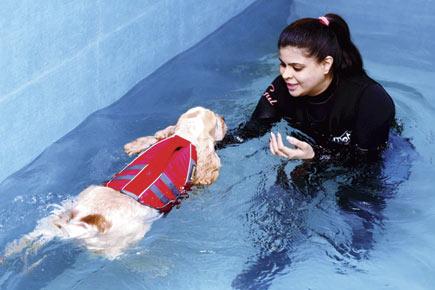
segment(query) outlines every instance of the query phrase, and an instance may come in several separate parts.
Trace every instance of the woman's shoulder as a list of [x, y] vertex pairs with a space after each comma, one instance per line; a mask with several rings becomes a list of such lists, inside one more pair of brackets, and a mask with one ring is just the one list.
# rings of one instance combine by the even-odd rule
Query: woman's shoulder
[[370, 77], [365, 73], [361, 74], [359, 74], [348, 76], [341, 76], [340, 78], [340, 82], [345, 84], [349, 84], [355, 86], [362, 87], [366, 87], [370, 86], [379, 85], [380, 84]]
[[354, 82], [359, 85], [362, 89], [362, 93], [359, 99], [359, 106], [360, 110], [365, 110], [370, 111], [373, 113], [377, 112], [382, 115], [394, 115], [395, 111], [395, 107], [394, 102], [392, 98], [385, 89], [382, 85], [373, 79], [366, 75], [364, 76], [356, 77], [349, 81]]
[[383, 87], [377, 82], [368, 76], [364, 74], [362, 75], [356, 75], [349, 77], [340, 77], [338, 83], [338, 87], [336, 91], [336, 103], [335, 107], [337, 111], [354, 112], [366, 112], [370, 114], [370, 112], [375, 112], [382, 114], [394, 115], [395, 108], [394, 107], [394, 103], [392, 99]]
[[364, 97], [364, 98], [373, 99], [373, 98], [379, 100], [380, 98], [386, 101], [392, 101], [390, 96], [383, 86], [378, 82], [370, 77], [366, 74], [361, 74], [359, 75], [355, 75], [341, 78], [342, 84], [345, 85], [359, 89]]

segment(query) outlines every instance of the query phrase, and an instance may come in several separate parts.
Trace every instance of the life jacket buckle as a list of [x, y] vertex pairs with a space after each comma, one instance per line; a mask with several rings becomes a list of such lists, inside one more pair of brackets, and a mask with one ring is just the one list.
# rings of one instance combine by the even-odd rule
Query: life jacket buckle
[[183, 189], [183, 191], [179, 194], [177, 198], [175, 199], [174, 204], [177, 209], [181, 206], [181, 201], [185, 199], [189, 198], [189, 195], [185, 189]]

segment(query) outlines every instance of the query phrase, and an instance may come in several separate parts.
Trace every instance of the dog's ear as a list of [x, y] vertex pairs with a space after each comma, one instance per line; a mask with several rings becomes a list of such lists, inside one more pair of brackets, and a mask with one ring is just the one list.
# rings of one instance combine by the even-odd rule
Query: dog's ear
[[205, 141], [201, 141], [197, 149], [197, 165], [195, 173], [192, 182], [195, 185], [209, 185], [216, 181], [219, 175], [219, 171], [221, 164], [220, 160], [214, 149], [214, 143], [210, 140]]
[[80, 219], [80, 221], [90, 225], [92, 225], [96, 227], [100, 233], [105, 233], [111, 227], [111, 223], [104, 218], [105, 217], [100, 214], [90, 214], [92, 215], [88, 215]]

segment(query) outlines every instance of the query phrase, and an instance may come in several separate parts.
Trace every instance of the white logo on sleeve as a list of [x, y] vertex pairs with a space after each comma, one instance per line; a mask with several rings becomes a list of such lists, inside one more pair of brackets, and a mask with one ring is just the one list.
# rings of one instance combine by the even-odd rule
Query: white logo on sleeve
[[331, 140], [335, 143], [343, 145], [349, 145], [351, 141], [351, 131], [346, 131], [340, 136], [331, 138], [333, 139]]
[[267, 100], [270, 104], [271, 105], [273, 106], [277, 101], [278, 100], [274, 99], [271, 93], [275, 92], [275, 88], [273, 84], [271, 84], [268, 88], [263, 95]]

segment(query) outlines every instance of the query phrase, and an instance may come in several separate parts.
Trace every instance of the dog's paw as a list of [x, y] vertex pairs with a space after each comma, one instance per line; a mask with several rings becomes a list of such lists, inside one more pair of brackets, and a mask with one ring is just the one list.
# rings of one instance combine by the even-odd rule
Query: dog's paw
[[167, 138], [167, 134], [168, 135], [166, 131], [167, 130], [159, 130], [161, 131], [157, 131], [154, 136], [158, 139], [160, 140], [161, 139]]
[[175, 133], [175, 128], [177, 128], [173, 125], [169, 126], [164, 129], [157, 131], [154, 136], [158, 140], [164, 139], [167, 138]]
[[148, 148], [157, 142], [156, 138], [152, 136], [147, 136], [145, 137], [141, 137], [131, 142], [124, 145], [124, 151], [130, 156], [137, 154]]

